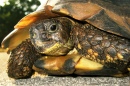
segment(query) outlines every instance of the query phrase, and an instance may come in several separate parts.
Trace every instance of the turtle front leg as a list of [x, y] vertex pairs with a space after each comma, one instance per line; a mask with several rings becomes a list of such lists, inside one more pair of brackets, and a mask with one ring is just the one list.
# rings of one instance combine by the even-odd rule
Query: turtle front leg
[[8, 71], [7, 69], [8, 75], [9, 77], [17, 79], [18, 78], [26, 78], [30, 77], [33, 73], [33, 71], [32, 67], [35, 61], [40, 57], [41, 57], [41, 53], [40, 55], [35, 49], [31, 43], [30, 39], [27, 39], [27, 40], [23, 42], [13, 50], [12, 50], [8, 63]]

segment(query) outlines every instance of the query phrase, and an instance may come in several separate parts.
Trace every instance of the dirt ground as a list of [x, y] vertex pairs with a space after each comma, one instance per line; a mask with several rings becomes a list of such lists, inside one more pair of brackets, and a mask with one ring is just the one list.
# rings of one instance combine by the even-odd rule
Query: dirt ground
[[7, 68], [7, 61], [9, 57], [10, 56], [5, 53], [6, 52], [1, 52], [0, 55], [0, 86], [89, 86], [87, 85], [92, 86], [130, 86], [130, 77], [119, 78], [109, 77], [80, 77], [82, 76], [75, 77], [65, 76], [65, 77], [49, 76], [38, 75], [36, 74], [32, 76], [34, 77], [27, 79], [23, 79], [15, 80], [8, 77], [6, 72]]

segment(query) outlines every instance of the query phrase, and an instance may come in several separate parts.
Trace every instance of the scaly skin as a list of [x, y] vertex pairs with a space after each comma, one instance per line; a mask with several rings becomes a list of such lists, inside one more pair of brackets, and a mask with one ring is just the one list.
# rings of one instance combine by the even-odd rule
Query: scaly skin
[[86, 25], [83, 25], [79, 26], [81, 25], [76, 26], [73, 28], [72, 33], [73, 33], [72, 38], [75, 44], [75, 47], [79, 53], [80, 54], [87, 57], [87, 59], [89, 59], [97, 62], [102, 64], [114, 62], [118, 60], [124, 61], [124, 62], [128, 63], [130, 60], [130, 40], [119, 36], [114, 35], [110, 33], [105, 32], [98, 29], [89, 24], [84, 24]]
[[[117, 70], [114, 72], [117, 72], [128, 73], [128, 69], [127, 69], [129, 65], [130, 61], [130, 40], [113, 34], [105, 32], [100, 30], [95, 27], [91, 26], [93, 25], [88, 24], [82, 25], [83, 24], [79, 25], [78, 25], [73, 28], [72, 33], [73, 33], [72, 37], [75, 44], [75, 47], [80, 55], [84, 56], [85, 58], [101, 64], [104, 65], [104, 69], [109, 69], [108, 71], [109, 73], [109, 70]], [[116, 73], [115, 74], [116, 76]]]
[[8, 71], [8, 76], [12, 78], [18, 79], [19, 78], [28, 78], [32, 75], [34, 71], [33, 71], [32, 67], [35, 61], [40, 57], [41, 57], [41, 54], [37, 52], [32, 44], [31, 45], [30, 39], [26, 39], [28, 40], [24, 41], [18, 46], [13, 50], [10, 56], [8, 63], [8, 69], [7, 73]]

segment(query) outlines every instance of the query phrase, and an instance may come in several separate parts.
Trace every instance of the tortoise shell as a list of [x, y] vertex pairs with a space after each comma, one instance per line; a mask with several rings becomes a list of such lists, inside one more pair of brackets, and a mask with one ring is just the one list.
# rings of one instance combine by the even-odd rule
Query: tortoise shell
[[130, 39], [130, 1], [128, 0], [119, 1], [119, 0], [80, 0], [44, 0], [46, 1], [42, 2], [38, 9], [35, 11], [22, 18], [14, 27], [15, 28], [10, 34], [5, 37], [2, 43], [2, 47], [4, 48], [8, 48], [8, 50], [12, 50], [13, 49], [17, 46], [23, 41], [28, 38], [29, 38], [29, 29], [31, 25], [37, 21], [50, 18], [61, 16], [67, 16], [75, 19], [81, 21], [85, 21], [100, 29], [110, 33], [124, 37]]

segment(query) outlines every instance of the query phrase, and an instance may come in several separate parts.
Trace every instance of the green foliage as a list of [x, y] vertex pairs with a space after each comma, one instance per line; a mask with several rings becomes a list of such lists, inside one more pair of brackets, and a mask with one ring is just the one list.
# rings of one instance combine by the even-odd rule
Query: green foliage
[[4, 37], [14, 29], [14, 25], [23, 17], [29, 13], [34, 11], [35, 9], [36, 11], [36, 6], [37, 8], [40, 4], [41, 3], [37, 0], [9, 0], [9, 4], [5, 4], [4, 6], [0, 6], [0, 42], [2, 41]]

